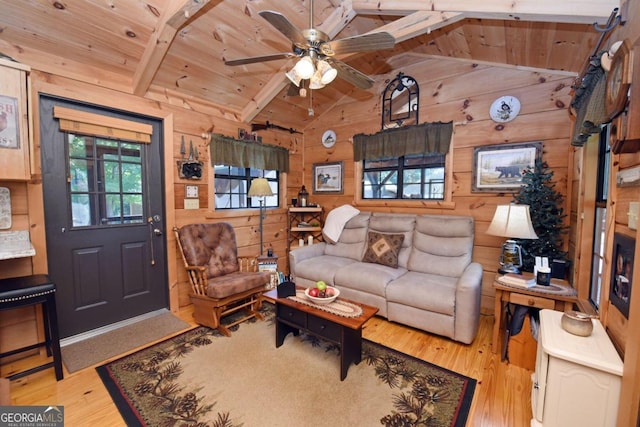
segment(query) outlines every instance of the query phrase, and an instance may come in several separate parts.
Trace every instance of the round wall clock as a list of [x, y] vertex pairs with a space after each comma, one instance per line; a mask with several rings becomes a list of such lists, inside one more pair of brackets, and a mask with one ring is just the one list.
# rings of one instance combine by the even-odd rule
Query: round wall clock
[[336, 142], [336, 135], [334, 131], [332, 130], [328, 130], [326, 131], [325, 131], [322, 137], [322, 143], [325, 148], [330, 148], [334, 146]]
[[605, 104], [606, 112], [611, 120], [623, 112], [627, 102], [628, 93], [631, 82], [629, 74], [630, 61], [629, 56], [630, 51], [626, 39], [619, 47], [615, 53], [611, 62], [610, 70], [607, 76], [606, 87]]
[[489, 113], [492, 120], [496, 122], [503, 123], [513, 120], [519, 113], [521, 105], [519, 100], [513, 96], [502, 96], [494, 101], [491, 106]]

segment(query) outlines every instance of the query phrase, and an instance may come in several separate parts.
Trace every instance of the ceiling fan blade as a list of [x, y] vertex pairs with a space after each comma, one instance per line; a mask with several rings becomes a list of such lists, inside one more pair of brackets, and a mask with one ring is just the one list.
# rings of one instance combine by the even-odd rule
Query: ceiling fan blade
[[331, 64], [337, 71], [339, 77], [356, 86], [362, 89], [368, 89], [372, 87], [374, 82], [371, 78], [352, 67], [341, 61], [334, 59], [327, 59]]
[[320, 48], [322, 54], [330, 56], [339, 54], [377, 50], [394, 48], [395, 44], [395, 39], [389, 32], [380, 32], [374, 33], [360, 35], [336, 40], [322, 44]]
[[267, 10], [258, 12], [261, 16], [288, 38], [298, 47], [305, 49], [309, 47], [309, 43], [308, 42], [300, 30], [291, 23], [285, 16], [278, 12]]
[[287, 53], [282, 53], [260, 56], [243, 58], [239, 59], [231, 60], [225, 60], [225, 65], [232, 66], [242, 65], [254, 63], [259, 62], [263, 62], [282, 59], [293, 57], [296, 56], [289, 52]]

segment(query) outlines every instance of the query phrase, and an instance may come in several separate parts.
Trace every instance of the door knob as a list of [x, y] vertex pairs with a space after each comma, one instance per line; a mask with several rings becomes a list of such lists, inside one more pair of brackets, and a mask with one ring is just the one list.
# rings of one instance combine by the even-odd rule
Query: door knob
[[163, 234], [161, 230], [157, 228], [155, 228], [154, 227], [153, 232], [156, 236], [162, 236], [162, 234]]

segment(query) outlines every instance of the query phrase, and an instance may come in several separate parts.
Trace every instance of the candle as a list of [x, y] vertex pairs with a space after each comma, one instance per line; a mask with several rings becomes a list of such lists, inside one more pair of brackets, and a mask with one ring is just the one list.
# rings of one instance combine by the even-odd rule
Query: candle
[[305, 239], [301, 238], [299, 240], [299, 245], [300, 247], [304, 246], [304, 240]]
[[313, 243], [313, 236], [311, 235], [309, 236], [308, 237], [308, 245], [312, 245]]

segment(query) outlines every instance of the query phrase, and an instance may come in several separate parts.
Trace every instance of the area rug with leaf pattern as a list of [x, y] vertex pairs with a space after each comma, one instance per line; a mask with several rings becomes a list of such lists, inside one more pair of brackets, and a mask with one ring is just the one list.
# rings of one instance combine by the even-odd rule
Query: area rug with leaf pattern
[[345, 381], [340, 381], [338, 349], [335, 345], [308, 335], [288, 335], [280, 348], [275, 347], [274, 309], [272, 304], [264, 303], [262, 310], [266, 320], [246, 322], [233, 327], [232, 337], [225, 337], [215, 330], [199, 327], [130, 355], [96, 368], [128, 426], [270, 427], [275, 426], [465, 426], [476, 385], [475, 380], [364, 339], [362, 362], [350, 367]]

